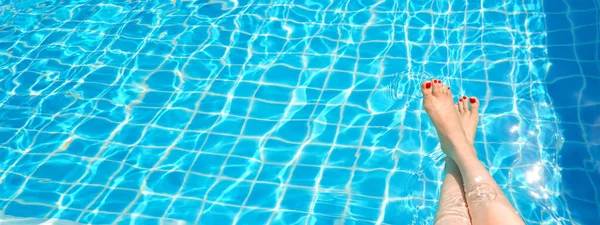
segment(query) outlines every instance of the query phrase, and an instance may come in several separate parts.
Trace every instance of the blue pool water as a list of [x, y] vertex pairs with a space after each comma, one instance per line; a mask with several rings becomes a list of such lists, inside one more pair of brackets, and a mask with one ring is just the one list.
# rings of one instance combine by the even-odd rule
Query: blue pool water
[[0, 220], [4, 224], [38, 224], [44, 221], [65, 224], [432, 224], [442, 179], [442, 157], [435, 132], [422, 108], [418, 83], [435, 77], [450, 85], [455, 95], [473, 95], [481, 99], [481, 122], [475, 142], [478, 154], [528, 224], [600, 224], [600, 74], [600, 3], [596, 0], [517, 1], [367, 0], [290, 1], [268, 0], [209, 1], [63, 0], [1, 0], [0, 11]]

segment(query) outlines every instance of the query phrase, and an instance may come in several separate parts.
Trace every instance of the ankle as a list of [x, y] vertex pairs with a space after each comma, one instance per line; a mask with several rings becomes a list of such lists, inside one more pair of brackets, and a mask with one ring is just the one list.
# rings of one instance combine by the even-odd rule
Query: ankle
[[454, 150], [450, 156], [457, 164], [460, 162], [467, 161], [478, 160], [478, 158], [475, 150], [474, 147], [468, 139], [463, 135], [456, 135], [456, 137], [450, 138], [448, 138], [448, 143]]

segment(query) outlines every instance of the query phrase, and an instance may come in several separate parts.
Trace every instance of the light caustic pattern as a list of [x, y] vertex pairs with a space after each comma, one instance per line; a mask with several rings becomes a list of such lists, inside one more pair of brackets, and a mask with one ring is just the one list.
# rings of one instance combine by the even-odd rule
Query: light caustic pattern
[[441, 154], [433, 127], [422, 109], [418, 86], [424, 79], [441, 78], [458, 95], [474, 95], [482, 100], [482, 123], [475, 143], [479, 154], [528, 224], [569, 221], [570, 215], [558, 195], [559, 180], [555, 159], [562, 138], [542, 80], [549, 65], [546, 55], [543, 6], [525, 1], [347, 1], [175, 1], [130, 1], [10, 1], [0, 7], [0, 59], [0, 165], [1, 177], [0, 208], [7, 217], [50, 218], [93, 224], [128, 223], [249, 224], [393, 224], [432, 223], [441, 181]]

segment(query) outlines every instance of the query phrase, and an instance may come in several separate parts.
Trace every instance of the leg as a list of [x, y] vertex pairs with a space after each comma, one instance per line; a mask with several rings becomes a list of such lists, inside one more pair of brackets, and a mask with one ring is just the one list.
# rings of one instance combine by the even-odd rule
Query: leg
[[[447, 224], [471, 224], [470, 217], [464, 191], [462, 177], [459, 169], [455, 162], [450, 158], [446, 158], [445, 168], [446, 176], [443, 183], [438, 208], [435, 219], [435, 223], [440, 225]], [[478, 110], [479, 102], [473, 103], [470, 110], [465, 100], [468, 98], [463, 96], [455, 106], [458, 113], [461, 124], [466, 135], [470, 142], [473, 143], [476, 131], [478, 120]]]
[[462, 182], [462, 178], [459, 169], [452, 159], [446, 157], [446, 163], [445, 170], [447, 174], [443, 182], [437, 212], [435, 218], [435, 224], [443, 225], [448, 224], [471, 224], [470, 217], [464, 193]]
[[[484, 224], [488, 225], [501, 224], [524, 224], [518, 214], [484, 166], [478, 159], [474, 147], [467, 137], [461, 125], [459, 116], [452, 101], [452, 97], [447, 87], [439, 83], [425, 82], [422, 86], [424, 97], [424, 106], [436, 129], [442, 145], [442, 149], [448, 156], [452, 158], [459, 168], [465, 188], [465, 194], [471, 217], [472, 224]], [[477, 99], [471, 97], [470, 102], [477, 102]]]

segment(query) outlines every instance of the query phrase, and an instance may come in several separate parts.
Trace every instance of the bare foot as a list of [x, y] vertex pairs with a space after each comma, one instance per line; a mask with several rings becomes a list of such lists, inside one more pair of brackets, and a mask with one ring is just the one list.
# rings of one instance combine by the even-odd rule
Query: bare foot
[[[442, 150], [449, 156], [454, 159], [456, 159], [457, 155], [451, 143], [454, 142], [461, 142], [463, 143], [468, 142], [466, 135], [459, 118], [459, 112], [453, 102], [451, 93], [449, 87], [442, 84], [440, 80], [433, 80], [422, 83], [422, 90], [424, 97], [424, 107], [428, 115], [432, 121], [435, 127], [442, 145], [443, 146]], [[473, 153], [464, 153], [468, 155]]]
[[[470, 97], [462, 96], [455, 105], [456, 110], [458, 113], [459, 120], [467, 138], [471, 144], [473, 144], [476, 133], [479, 117], [478, 109], [480, 104], [478, 99], [475, 97]], [[453, 170], [458, 170], [456, 163], [452, 159], [448, 158], [446, 160], [446, 171], [449, 172]]]
[[480, 104], [478, 99], [475, 97], [469, 97], [463, 96], [455, 105], [456, 109], [458, 113], [459, 119], [467, 138], [473, 144], [479, 119], [479, 115], [478, 110]]

